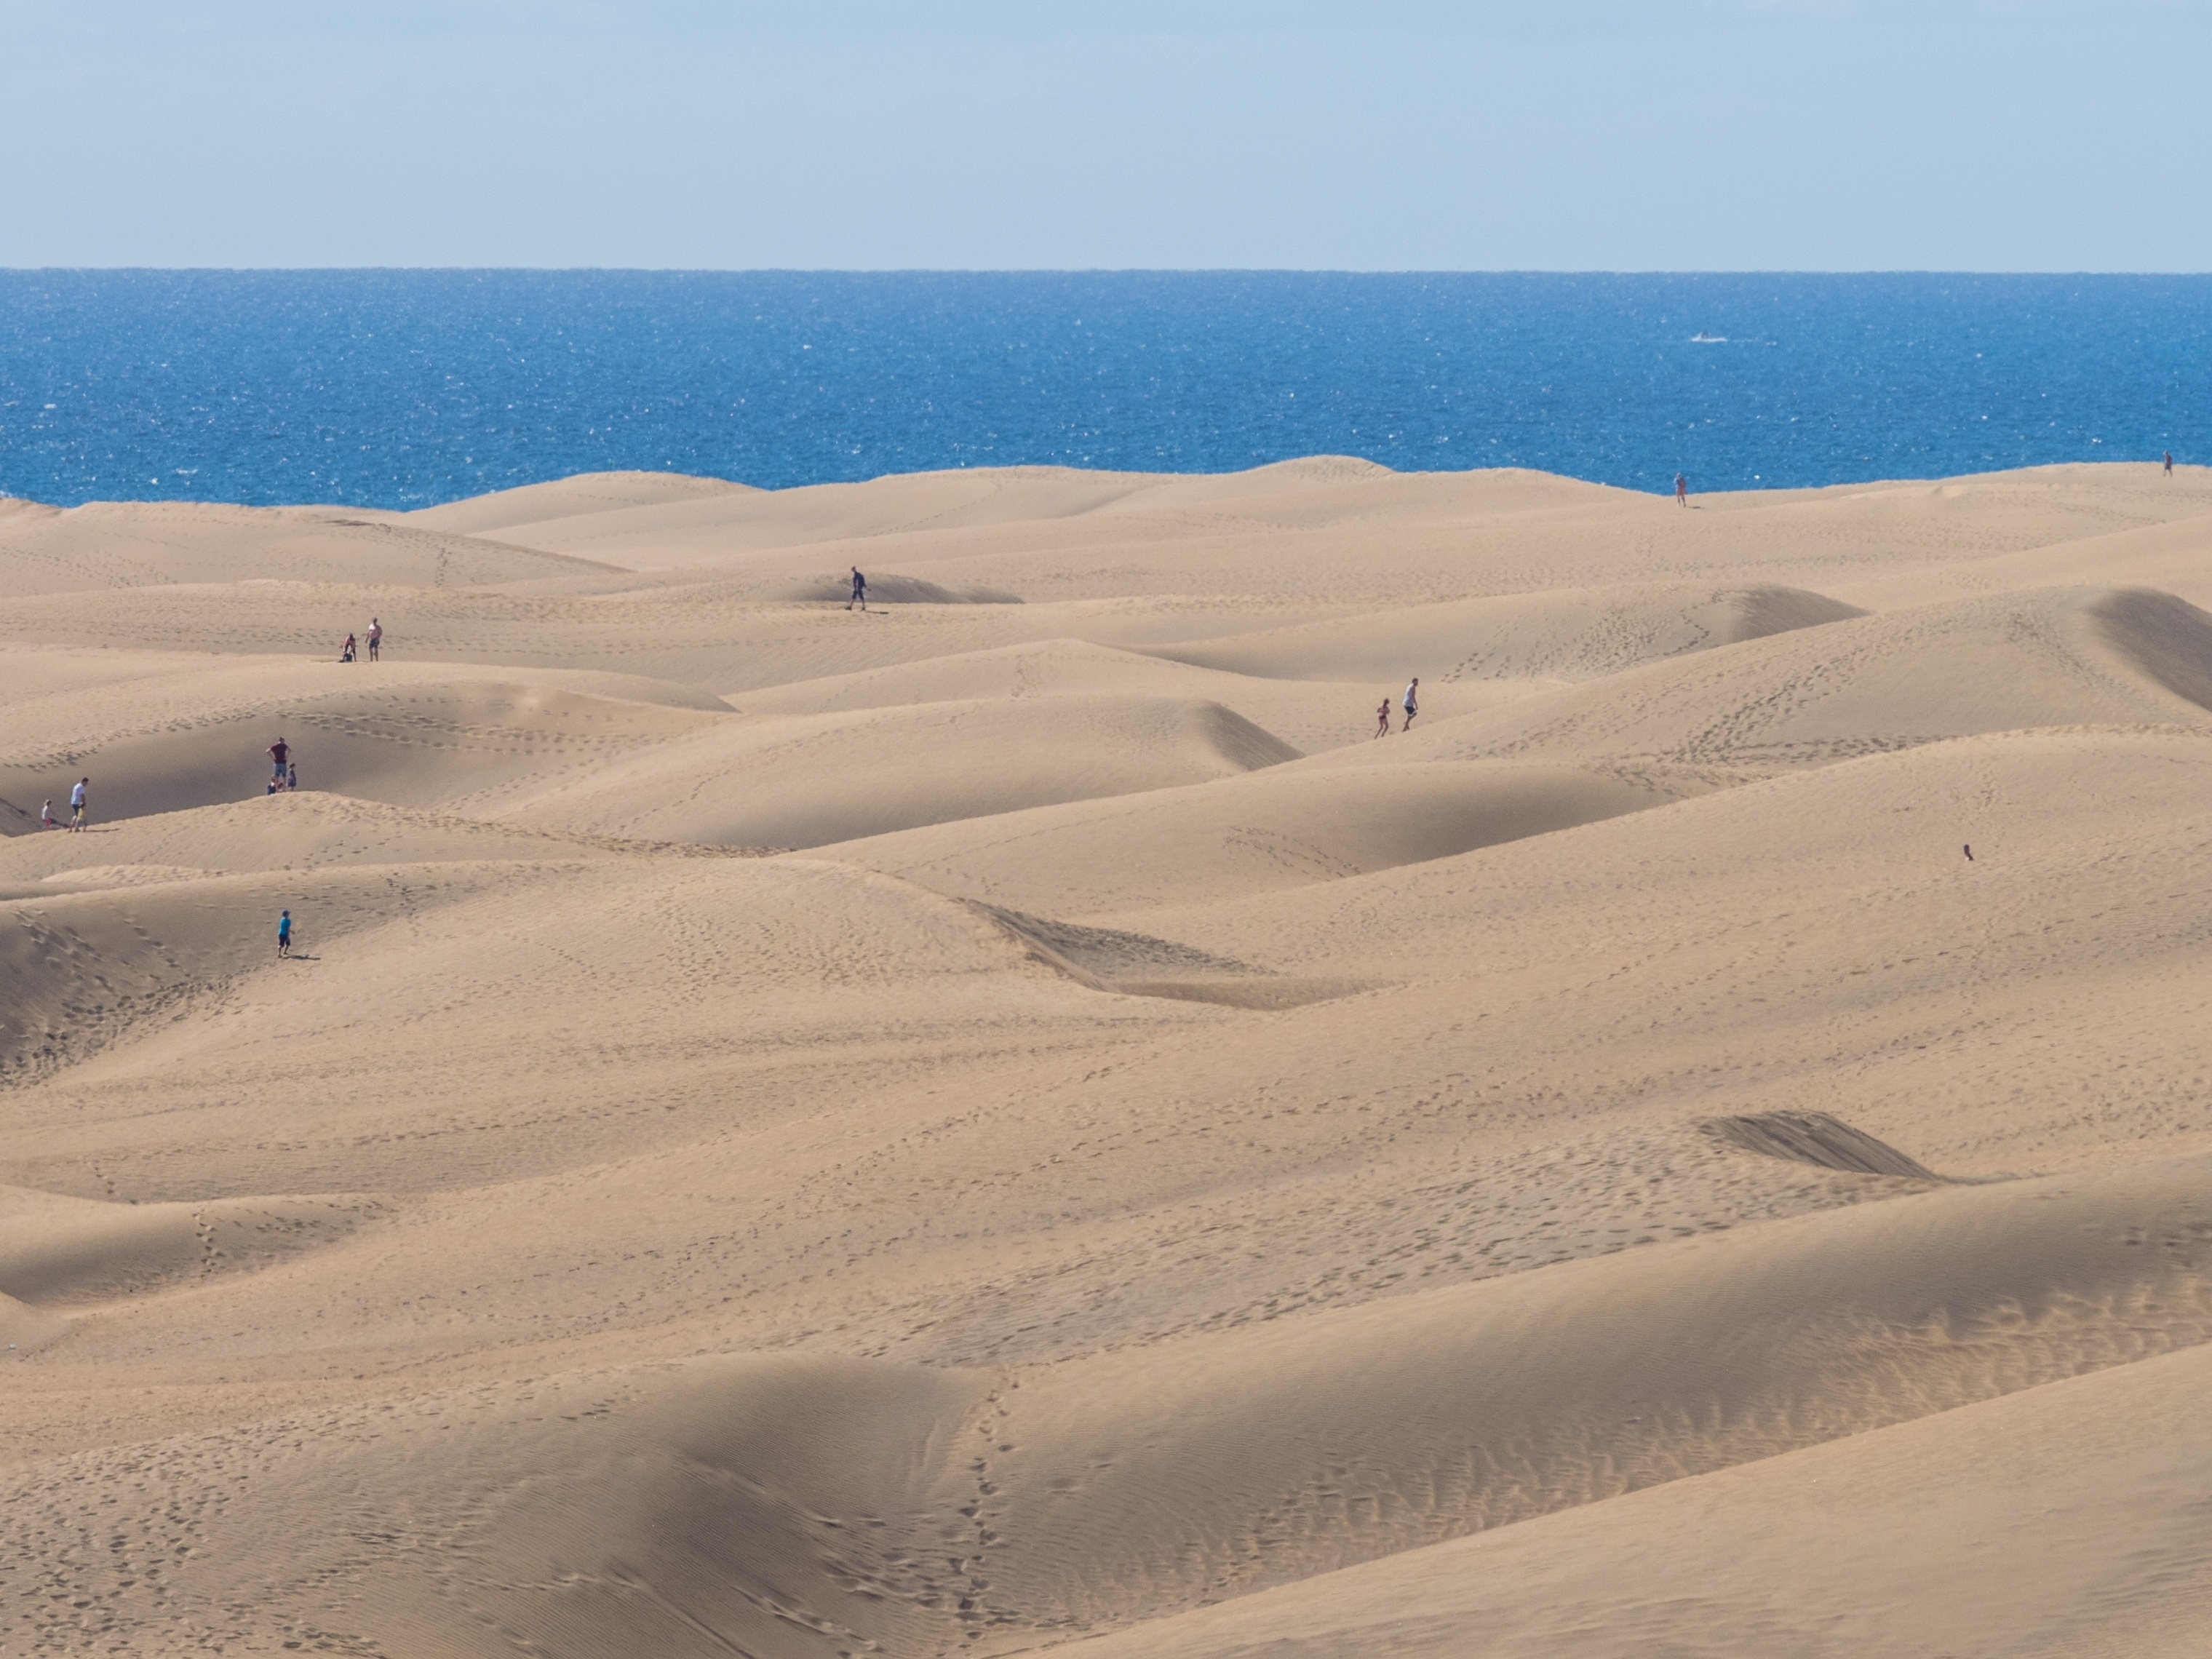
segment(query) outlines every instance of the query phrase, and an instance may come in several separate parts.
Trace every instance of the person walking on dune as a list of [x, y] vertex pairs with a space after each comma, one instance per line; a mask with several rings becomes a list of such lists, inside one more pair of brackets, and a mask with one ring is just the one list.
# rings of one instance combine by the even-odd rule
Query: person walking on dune
[[2164, 454], [2164, 477], [2170, 480], [2173, 471], [2173, 459], [2170, 451], [2166, 451]]
[[342, 644], [340, 663], [350, 664], [356, 661], [357, 653], [356, 636], [349, 631]]
[[72, 816], [69, 828], [71, 832], [81, 831], [84, 826], [87, 809], [87, 794], [89, 777], [83, 777], [73, 787], [70, 797]]
[[1674, 495], [1678, 506], [1686, 507], [1686, 479], [1685, 475], [1678, 472], [1674, 481]]
[[380, 621], [373, 616], [366, 637], [368, 660], [373, 663], [379, 660], [382, 631]]
[[42, 830], [49, 830], [59, 827], [53, 813], [51, 799], [47, 799], [42, 804], [40, 817], [40, 826]]
[[850, 611], [856, 605], [864, 613], [866, 608], [866, 579], [855, 565], [851, 570], [851, 594], [847, 608]]
[[282, 912], [277, 927], [277, 954], [280, 958], [289, 957], [291, 947], [293, 923], [288, 908]]
[[1378, 738], [1389, 734], [1390, 730], [1390, 704], [1387, 694], [1377, 708], [1378, 727], [1373, 737]]
[[272, 789], [283, 787], [287, 776], [287, 763], [289, 749], [286, 741], [281, 735], [266, 750], [272, 761]]
[[1403, 696], [1404, 721], [1401, 732], [1408, 731], [1418, 714], [1418, 677], [1414, 677], [1409, 682]]

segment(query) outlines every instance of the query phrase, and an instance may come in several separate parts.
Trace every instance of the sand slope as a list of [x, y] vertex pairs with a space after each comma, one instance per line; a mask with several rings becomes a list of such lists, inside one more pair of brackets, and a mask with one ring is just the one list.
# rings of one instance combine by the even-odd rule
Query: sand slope
[[1290, 745], [1218, 703], [1153, 697], [1065, 697], [1019, 704], [1006, 700], [950, 702], [738, 725], [659, 746], [627, 762], [597, 768], [587, 781], [534, 794], [506, 809], [507, 816], [534, 826], [719, 845], [805, 848], [920, 824], [988, 817], [1053, 801], [1127, 795], [1270, 767], [1297, 757]]
[[2196, 1519], [2206, 1473], [2199, 1402], [2212, 1356], [2201, 1347], [1458, 1542], [1438, 1546], [1068, 1648], [1084, 1659], [1133, 1655], [1440, 1656], [1479, 1651], [1510, 1656], [1635, 1656], [1661, 1646], [1691, 1651], [1770, 1650], [1820, 1656], [1926, 1650], [1964, 1656], [2192, 1653], [2212, 1615], [2212, 1582]]
[[[1544, 763], [1474, 762], [1393, 766], [1378, 760], [1369, 766], [1288, 767], [1237, 782], [1041, 808], [850, 842], [833, 854], [957, 896], [1073, 916], [1244, 896], [1419, 863], [1659, 805], [1697, 792], [1699, 785]], [[1133, 849], [1172, 849], [1168, 856], [1131, 859]]]
[[1449, 602], [1168, 647], [1162, 653], [1180, 661], [1269, 678], [1373, 681], [1389, 685], [1407, 664], [1430, 665], [1424, 684], [1433, 689], [1462, 679], [1586, 680], [1687, 653], [1849, 618], [1860, 611], [1818, 594], [1780, 586], [1723, 590], [1674, 587], [1568, 591]]
[[[184, 502], [95, 502], [67, 510], [13, 501], [0, 504], [0, 591], [12, 596], [183, 584], [259, 581], [368, 582], [435, 588], [571, 574], [582, 567], [573, 558], [331, 510], [247, 509]], [[172, 638], [182, 644], [190, 637], [180, 628]]]
[[[12, 1653], [856, 1654], [2193, 1653], [2208, 1619], [2196, 1401], [2212, 1344], [2211, 988], [2212, 474], [2124, 465], [1670, 501], [1522, 472], [1417, 475], [1319, 457], [1218, 478], [988, 469], [785, 492], [659, 475], [592, 475], [409, 514], [176, 507], [0, 507], [0, 1648]], [[40, 831], [37, 805], [91, 775], [89, 831]], [[277, 734], [298, 745], [302, 792], [259, 793]], [[382, 664], [331, 660], [371, 614], [389, 631]], [[880, 604], [848, 612], [839, 584], [857, 562]], [[1418, 673], [1424, 713], [1407, 733], [1394, 702]]]

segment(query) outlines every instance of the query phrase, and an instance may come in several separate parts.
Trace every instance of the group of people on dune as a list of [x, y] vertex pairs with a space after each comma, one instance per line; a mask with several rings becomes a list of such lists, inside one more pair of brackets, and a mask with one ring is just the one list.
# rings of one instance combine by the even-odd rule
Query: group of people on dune
[[[1419, 682], [1417, 676], [1411, 678], [1402, 696], [1403, 722], [1401, 732], [1408, 731], [1418, 714], [1418, 691]], [[1390, 734], [1391, 703], [1387, 696], [1376, 708], [1377, 728], [1373, 736], [1378, 738]]]
[[55, 817], [52, 803], [49, 799], [41, 803], [40, 824], [42, 830], [66, 828], [70, 831], [81, 831], [85, 826], [89, 778], [81, 778], [70, 790], [69, 799], [71, 814], [69, 823], [64, 826]]
[[[373, 616], [366, 636], [368, 659], [373, 662], [380, 659], [380, 645], [383, 635], [380, 621]], [[356, 660], [358, 646], [356, 635], [349, 631], [343, 642], [339, 659], [342, 664], [350, 664]]]

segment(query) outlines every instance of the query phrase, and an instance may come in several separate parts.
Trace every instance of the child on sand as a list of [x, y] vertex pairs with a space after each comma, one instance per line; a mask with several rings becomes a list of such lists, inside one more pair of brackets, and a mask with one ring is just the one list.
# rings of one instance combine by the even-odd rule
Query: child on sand
[[1389, 734], [1390, 728], [1390, 702], [1387, 694], [1376, 710], [1378, 723], [1377, 731], [1373, 734], [1376, 738]]
[[284, 787], [287, 792], [295, 791], [299, 787], [296, 763], [288, 765], [285, 784]]
[[282, 912], [277, 927], [277, 954], [280, 958], [289, 957], [290, 950], [293, 923], [288, 908]]
[[51, 799], [48, 799], [42, 803], [40, 823], [42, 830], [53, 829], [58, 827], [53, 813]]
[[86, 804], [88, 777], [84, 777], [72, 788], [70, 799], [73, 814], [68, 829], [72, 832], [81, 831], [83, 828], [86, 816]]
[[1413, 677], [1406, 689], [1403, 698], [1404, 720], [1401, 732], [1408, 731], [1418, 713], [1418, 677]]

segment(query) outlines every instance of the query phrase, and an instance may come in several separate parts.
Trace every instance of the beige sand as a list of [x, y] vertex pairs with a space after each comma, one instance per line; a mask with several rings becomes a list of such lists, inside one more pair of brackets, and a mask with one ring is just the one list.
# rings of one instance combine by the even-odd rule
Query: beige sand
[[[0, 508], [0, 1653], [479, 1655], [1530, 1656], [2197, 1653], [2212, 1631], [2203, 1396], [2212, 1334], [2212, 474], [2117, 465], [1671, 502], [1527, 473], [1409, 476], [1328, 457], [1218, 478], [984, 471], [781, 492], [646, 473], [572, 478], [412, 514], [150, 505]], [[93, 779], [85, 834], [36, 828], [80, 775]], [[295, 744], [302, 792], [262, 793], [276, 736]], [[335, 661], [378, 615], [386, 660]], [[878, 604], [847, 611], [842, 576], [857, 562]]]

